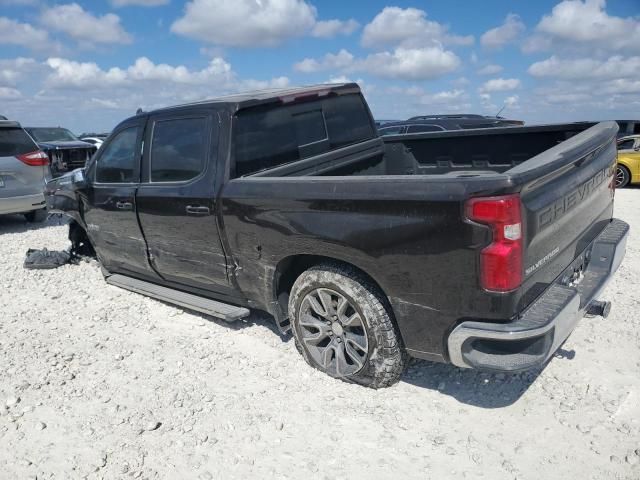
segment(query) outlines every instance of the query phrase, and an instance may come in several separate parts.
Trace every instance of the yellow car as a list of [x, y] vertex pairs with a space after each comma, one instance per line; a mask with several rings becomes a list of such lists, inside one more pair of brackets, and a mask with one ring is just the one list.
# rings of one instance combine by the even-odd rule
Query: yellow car
[[618, 152], [616, 176], [616, 188], [621, 188], [631, 183], [640, 183], [640, 135], [634, 135], [621, 138], [617, 141], [617, 148]]

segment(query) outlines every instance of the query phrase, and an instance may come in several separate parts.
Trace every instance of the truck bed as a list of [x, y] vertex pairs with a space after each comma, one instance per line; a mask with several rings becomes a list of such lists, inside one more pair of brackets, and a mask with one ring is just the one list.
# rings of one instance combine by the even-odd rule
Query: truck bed
[[435, 132], [387, 136], [324, 155], [317, 156], [257, 173], [251, 176], [271, 177], [296, 176], [362, 176], [385, 175], [446, 175], [456, 177], [463, 177], [502, 173], [531, 159], [595, 125], [594, 123], [582, 122], [567, 124]]

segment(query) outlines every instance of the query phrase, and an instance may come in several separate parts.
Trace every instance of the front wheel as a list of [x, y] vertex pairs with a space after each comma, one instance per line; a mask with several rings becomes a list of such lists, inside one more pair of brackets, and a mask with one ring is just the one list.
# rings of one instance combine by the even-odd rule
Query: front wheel
[[630, 172], [625, 166], [621, 165], [617, 165], [616, 169], [615, 188], [622, 188], [627, 186], [630, 181]]
[[361, 274], [353, 269], [339, 265], [320, 265], [306, 271], [294, 282], [289, 301], [289, 312], [296, 344], [307, 363], [335, 378], [373, 388], [388, 387], [399, 380], [407, 364], [408, 359], [384, 296]]

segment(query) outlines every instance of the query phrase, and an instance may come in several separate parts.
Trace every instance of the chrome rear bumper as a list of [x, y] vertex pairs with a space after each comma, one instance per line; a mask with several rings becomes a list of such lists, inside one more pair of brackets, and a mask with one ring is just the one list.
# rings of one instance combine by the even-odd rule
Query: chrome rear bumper
[[578, 321], [587, 314], [597, 310], [589, 307], [599, 296], [621, 263], [625, 253], [629, 226], [621, 220], [614, 219], [590, 245], [591, 255], [582, 280], [577, 286], [568, 286], [558, 282], [553, 284], [513, 322], [501, 324], [473, 321], [467, 321], [458, 325], [448, 337], [448, 350], [450, 361], [459, 367], [498, 371], [520, 371], [544, 364], [562, 344], [574, 329]]

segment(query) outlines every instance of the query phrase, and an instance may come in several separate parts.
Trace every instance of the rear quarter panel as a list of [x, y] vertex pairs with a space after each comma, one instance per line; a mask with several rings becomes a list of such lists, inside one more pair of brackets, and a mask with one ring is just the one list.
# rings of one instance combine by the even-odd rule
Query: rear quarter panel
[[502, 297], [500, 303], [478, 290], [477, 247], [487, 243], [489, 231], [485, 228], [463, 220], [463, 203], [472, 193], [484, 191], [490, 185], [493, 190], [508, 190], [511, 185], [501, 176], [466, 181], [407, 177], [243, 178], [229, 181], [222, 194], [221, 221], [230, 252], [231, 262], [236, 264], [235, 282], [245, 295], [264, 308], [274, 301], [274, 275], [276, 267], [282, 260], [294, 255], [317, 255], [344, 261], [364, 271], [378, 284], [391, 303], [406, 346], [428, 358], [442, 359], [444, 335], [458, 319], [482, 312], [491, 317], [501, 318], [515, 299]]

